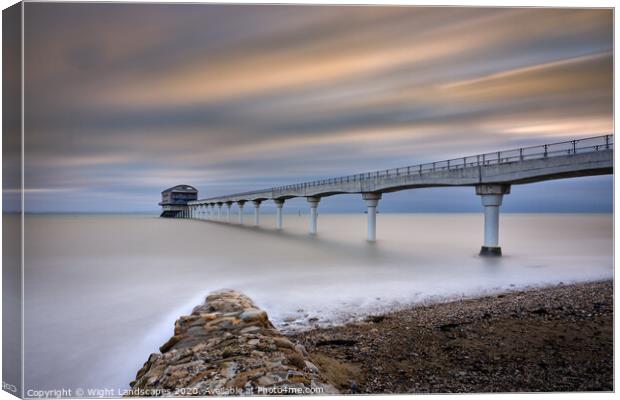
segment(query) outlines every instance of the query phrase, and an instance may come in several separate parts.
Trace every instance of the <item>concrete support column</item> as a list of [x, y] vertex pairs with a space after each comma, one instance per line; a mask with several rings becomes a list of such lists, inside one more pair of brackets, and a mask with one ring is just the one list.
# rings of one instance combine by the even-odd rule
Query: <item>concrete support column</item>
[[276, 206], [276, 227], [279, 231], [283, 229], [283, 223], [282, 210], [284, 202], [284, 200], [282, 199], [275, 199], [274, 202]]
[[227, 222], [230, 223], [231, 221], [231, 211], [232, 203], [233, 202], [229, 201], [227, 203], [226, 201], [227, 211]]
[[238, 220], [239, 224], [243, 225], [244, 223], [244, 213], [243, 209], [245, 202], [246, 201], [238, 201], [238, 208], [239, 206], [238, 213]]
[[501, 206], [504, 194], [510, 194], [510, 185], [489, 184], [491, 185], [480, 185], [476, 186], [476, 194], [481, 196], [481, 201], [484, 208], [484, 243], [480, 251], [480, 256], [502, 256], [501, 248], [499, 245], [499, 207]]
[[367, 207], [367, 214], [368, 222], [367, 235], [367, 239], [370, 243], [376, 241], [376, 211], [378, 202], [381, 198], [381, 193], [362, 193], [363, 199], [365, 200]]
[[317, 232], [318, 206], [319, 201], [320, 203], [320, 197], [307, 197], [307, 200], [309, 204], [310, 208], [310, 223], [309, 230], [312, 235], [316, 234]]
[[217, 219], [220, 220], [221, 220], [222, 214], [222, 203], [218, 203], [217, 206], [218, 204], [218, 212]]
[[254, 224], [255, 226], [259, 226], [259, 210], [261, 202], [260, 200], [255, 200], [251, 202], [253, 203], [255, 208], [254, 211]]

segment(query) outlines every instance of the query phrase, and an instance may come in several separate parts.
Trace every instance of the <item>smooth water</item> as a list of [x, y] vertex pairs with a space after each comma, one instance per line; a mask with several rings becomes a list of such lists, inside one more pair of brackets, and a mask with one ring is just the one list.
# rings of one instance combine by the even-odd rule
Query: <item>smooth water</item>
[[377, 218], [377, 244], [366, 243], [366, 215], [320, 215], [317, 237], [307, 235], [308, 217], [284, 214], [285, 231], [275, 232], [275, 215], [261, 215], [261, 228], [251, 227], [252, 218], [248, 213], [245, 227], [212, 222], [123, 215], [32, 215], [25, 218], [25, 358], [26, 388], [39, 390], [89, 388], [120, 390], [127, 387], [146, 358], [172, 335], [174, 320], [190, 311], [210, 291], [222, 288], [239, 289], [255, 300], [281, 328], [296, 329], [308, 326], [308, 319], [317, 317], [320, 324], [336, 323], [412, 303], [531, 286], [611, 278], [613, 274], [613, 219], [611, 214], [505, 214], [501, 216], [500, 239], [505, 255], [502, 259], [485, 259], [477, 256], [482, 240], [482, 215], [472, 214], [380, 214]]

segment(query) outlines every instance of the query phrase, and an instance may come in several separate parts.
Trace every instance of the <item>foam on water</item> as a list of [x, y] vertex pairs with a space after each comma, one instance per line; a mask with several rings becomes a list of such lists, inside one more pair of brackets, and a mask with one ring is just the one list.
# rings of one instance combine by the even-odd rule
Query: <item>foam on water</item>
[[26, 387], [39, 390], [66, 388], [126, 388], [146, 359], [173, 334], [173, 323], [181, 314], [188, 314], [212, 289], [231, 288], [243, 291], [265, 310], [279, 327], [290, 331], [317, 324], [325, 326], [395, 309], [411, 304], [518, 289], [526, 287], [607, 279], [613, 277], [613, 221], [611, 215], [535, 215], [515, 214], [502, 216], [500, 237], [506, 256], [498, 260], [477, 257], [482, 237], [482, 216], [471, 214], [379, 214], [377, 244], [365, 242], [365, 215], [323, 215], [319, 217], [319, 236], [308, 237], [306, 216], [285, 215], [285, 232], [276, 232], [274, 215], [263, 215], [261, 229], [201, 221], [171, 220], [140, 216], [27, 216], [26, 221], [25, 319]]

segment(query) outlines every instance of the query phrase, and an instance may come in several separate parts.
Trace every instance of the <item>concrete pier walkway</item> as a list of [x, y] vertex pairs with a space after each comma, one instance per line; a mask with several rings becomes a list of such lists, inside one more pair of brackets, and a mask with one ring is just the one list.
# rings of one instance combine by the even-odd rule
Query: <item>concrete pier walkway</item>
[[[186, 218], [199, 218], [205, 215], [210, 219], [222, 220], [222, 205], [227, 204], [227, 221], [231, 222], [230, 209], [233, 204], [237, 204], [239, 209], [239, 223], [243, 223], [243, 205], [250, 201], [254, 206], [254, 225], [258, 226], [260, 222], [260, 204], [265, 201], [274, 201], [277, 207], [277, 229], [284, 229], [282, 209], [287, 199], [305, 197], [310, 208], [309, 234], [316, 234], [318, 230], [318, 207], [322, 197], [344, 194], [361, 194], [367, 206], [368, 225], [367, 240], [376, 241], [376, 212], [383, 193], [432, 187], [461, 186], [475, 187], [475, 194], [480, 196], [484, 212], [484, 240], [480, 254], [486, 256], [501, 256], [501, 248], [499, 244], [499, 211], [504, 195], [509, 194], [511, 186], [549, 180], [608, 174], [613, 174], [613, 134], [561, 142], [474, 155], [454, 159], [312, 181], [191, 201], [187, 203], [188, 210], [178, 216]], [[218, 208], [217, 218], [213, 212], [216, 204]], [[212, 211], [205, 214], [204, 209]]]

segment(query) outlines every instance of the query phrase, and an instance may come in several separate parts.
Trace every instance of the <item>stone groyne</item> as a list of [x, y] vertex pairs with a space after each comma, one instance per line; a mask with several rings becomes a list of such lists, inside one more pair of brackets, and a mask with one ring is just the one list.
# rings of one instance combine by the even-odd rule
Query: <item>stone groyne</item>
[[189, 316], [182, 316], [175, 322], [174, 335], [160, 349], [161, 353], [153, 353], [138, 372], [135, 381], [131, 382], [130, 395], [140, 396], [159, 395], [194, 395], [301, 394], [320, 394], [337, 393], [336, 389], [327, 381], [315, 365], [309, 359], [304, 347], [293, 343], [272, 325], [265, 311], [259, 309], [246, 295], [230, 290], [213, 292], [206, 299], [205, 303], [196, 307]]

